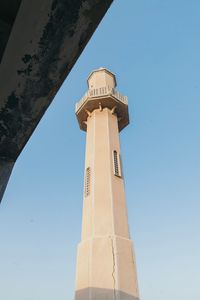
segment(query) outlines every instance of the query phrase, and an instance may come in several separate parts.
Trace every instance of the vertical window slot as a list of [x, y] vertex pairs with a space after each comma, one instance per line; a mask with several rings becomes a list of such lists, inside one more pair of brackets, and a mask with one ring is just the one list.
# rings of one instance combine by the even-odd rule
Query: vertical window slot
[[85, 197], [89, 196], [90, 194], [90, 189], [91, 175], [91, 171], [89, 166], [87, 169], [86, 167], [85, 180]]
[[113, 163], [114, 175], [120, 177], [121, 177], [121, 168], [120, 161], [120, 157], [116, 150], [114, 150], [113, 153]]

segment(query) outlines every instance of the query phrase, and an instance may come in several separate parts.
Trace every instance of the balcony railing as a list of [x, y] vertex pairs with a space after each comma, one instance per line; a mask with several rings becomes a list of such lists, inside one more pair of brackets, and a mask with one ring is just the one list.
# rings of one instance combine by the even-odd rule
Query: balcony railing
[[101, 96], [112, 95], [118, 99], [116, 100], [118, 100], [127, 105], [128, 105], [128, 100], [127, 96], [124, 96], [122, 95], [117, 91], [113, 88], [105, 87], [100, 87], [102, 88], [94, 89], [89, 89], [76, 105], [76, 109], [75, 107], [76, 113], [83, 104], [87, 98], [95, 98]]

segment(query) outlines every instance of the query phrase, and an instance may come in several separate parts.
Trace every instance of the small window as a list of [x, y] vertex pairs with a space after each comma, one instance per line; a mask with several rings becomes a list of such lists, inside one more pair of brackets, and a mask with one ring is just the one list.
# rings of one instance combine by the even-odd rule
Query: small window
[[120, 157], [116, 150], [114, 150], [113, 153], [113, 163], [114, 175], [120, 177], [121, 177], [121, 168], [120, 161]]
[[85, 197], [89, 196], [90, 194], [90, 187], [91, 175], [91, 171], [89, 166], [87, 169], [86, 167], [85, 180]]

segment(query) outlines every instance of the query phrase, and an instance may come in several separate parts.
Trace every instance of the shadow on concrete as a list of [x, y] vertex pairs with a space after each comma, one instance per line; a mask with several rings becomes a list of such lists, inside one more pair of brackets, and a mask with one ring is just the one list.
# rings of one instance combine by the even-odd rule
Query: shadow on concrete
[[123, 292], [119, 290], [104, 289], [98, 288], [85, 288], [87, 289], [83, 289], [76, 291], [75, 298], [75, 300], [139, 300], [139, 298], [129, 294]]

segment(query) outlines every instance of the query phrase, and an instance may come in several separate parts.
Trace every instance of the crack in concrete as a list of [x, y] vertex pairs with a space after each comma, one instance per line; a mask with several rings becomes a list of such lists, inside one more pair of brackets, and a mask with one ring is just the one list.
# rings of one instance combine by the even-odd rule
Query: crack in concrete
[[116, 300], [116, 287], [115, 272], [115, 266], [116, 268], [115, 259], [114, 249], [113, 240], [111, 236], [110, 235], [111, 245], [113, 260], [113, 267], [112, 276], [114, 284], [114, 299]]

